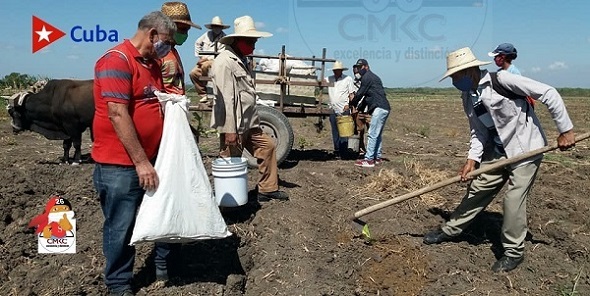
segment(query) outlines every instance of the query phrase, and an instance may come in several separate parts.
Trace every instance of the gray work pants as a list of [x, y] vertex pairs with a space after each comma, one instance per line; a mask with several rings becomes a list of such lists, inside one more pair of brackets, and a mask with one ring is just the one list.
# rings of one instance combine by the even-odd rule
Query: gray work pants
[[[501, 189], [506, 182], [508, 186], [503, 202], [502, 244], [504, 249], [504, 255], [510, 257], [521, 257], [524, 253], [524, 240], [528, 231], [527, 224], [526, 201], [535, 180], [542, 158], [538, 158], [534, 161], [514, 168], [509, 166], [480, 175], [472, 181], [461, 203], [453, 213], [450, 219], [441, 229], [450, 236], [455, 236], [459, 234], [471, 223], [478, 213], [485, 209]], [[506, 158], [507, 157], [496, 152], [492, 152], [487, 160], [482, 160], [481, 168]]]

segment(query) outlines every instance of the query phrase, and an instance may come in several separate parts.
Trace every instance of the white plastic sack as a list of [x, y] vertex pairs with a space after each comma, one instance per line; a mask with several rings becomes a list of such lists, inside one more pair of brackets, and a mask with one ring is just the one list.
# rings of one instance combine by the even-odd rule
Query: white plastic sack
[[162, 139], [155, 166], [160, 181], [159, 186], [155, 192], [146, 192], [139, 209], [131, 240], [130, 245], [142, 242], [160, 242], [179, 243], [202, 239], [215, 239], [224, 238], [231, 235], [215, 201], [210, 183], [197, 146], [190, 129], [187, 117], [189, 100], [185, 96], [156, 93], [161, 102], [165, 102], [165, 115]]

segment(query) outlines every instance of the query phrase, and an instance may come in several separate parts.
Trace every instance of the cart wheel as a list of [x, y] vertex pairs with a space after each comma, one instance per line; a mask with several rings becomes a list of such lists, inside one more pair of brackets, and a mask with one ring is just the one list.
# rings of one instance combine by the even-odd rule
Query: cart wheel
[[[286, 116], [278, 110], [267, 106], [257, 105], [257, 108], [260, 119], [260, 126], [263, 132], [270, 136], [273, 140], [276, 146], [276, 158], [279, 165], [287, 158], [292, 148], [294, 140], [294, 136], [292, 128]], [[254, 168], [258, 167], [257, 160], [245, 149], [242, 155], [247, 158], [249, 166]]]

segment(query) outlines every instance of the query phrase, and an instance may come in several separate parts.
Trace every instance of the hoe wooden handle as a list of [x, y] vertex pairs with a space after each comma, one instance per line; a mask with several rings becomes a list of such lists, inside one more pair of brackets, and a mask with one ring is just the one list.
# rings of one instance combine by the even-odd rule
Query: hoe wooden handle
[[[355, 212], [349, 219], [354, 220], [373, 212], [401, 202], [421, 195], [449, 185], [460, 181], [461, 178], [458, 174], [457, 176], [441, 181], [437, 183], [409, 193], [402, 195]], [[470, 172], [467, 176], [472, 177], [509, 165], [546, 152], [554, 150], [558, 148], [557, 144], [550, 146], [546, 146], [520, 155], [512, 158], [502, 160], [498, 162]], [[577, 142], [590, 138], [590, 133], [586, 133], [577, 136], [574, 141]]]

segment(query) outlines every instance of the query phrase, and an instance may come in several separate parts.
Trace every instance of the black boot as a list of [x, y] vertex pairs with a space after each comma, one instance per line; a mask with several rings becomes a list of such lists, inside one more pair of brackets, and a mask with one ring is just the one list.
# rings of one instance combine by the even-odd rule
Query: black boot
[[431, 231], [426, 234], [423, 239], [423, 243], [428, 245], [433, 244], [439, 244], [443, 242], [453, 241], [455, 237], [447, 235], [443, 230], [439, 228], [439, 229]]
[[278, 190], [277, 191], [265, 193], [266, 192], [259, 192], [258, 195], [258, 201], [261, 202], [265, 202], [269, 201], [273, 199], [278, 200], [285, 201], [289, 200], [289, 198], [288, 194], [282, 191]]
[[502, 256], [499, 260], [494, 263], [492, 267], [492, 271], [497, 272], [503, 272], [501, 271], [507, 272], [512, 270], [516, 268], [519, 264], [523, 262], [524, 256], [518, 257], [514, 257]]

